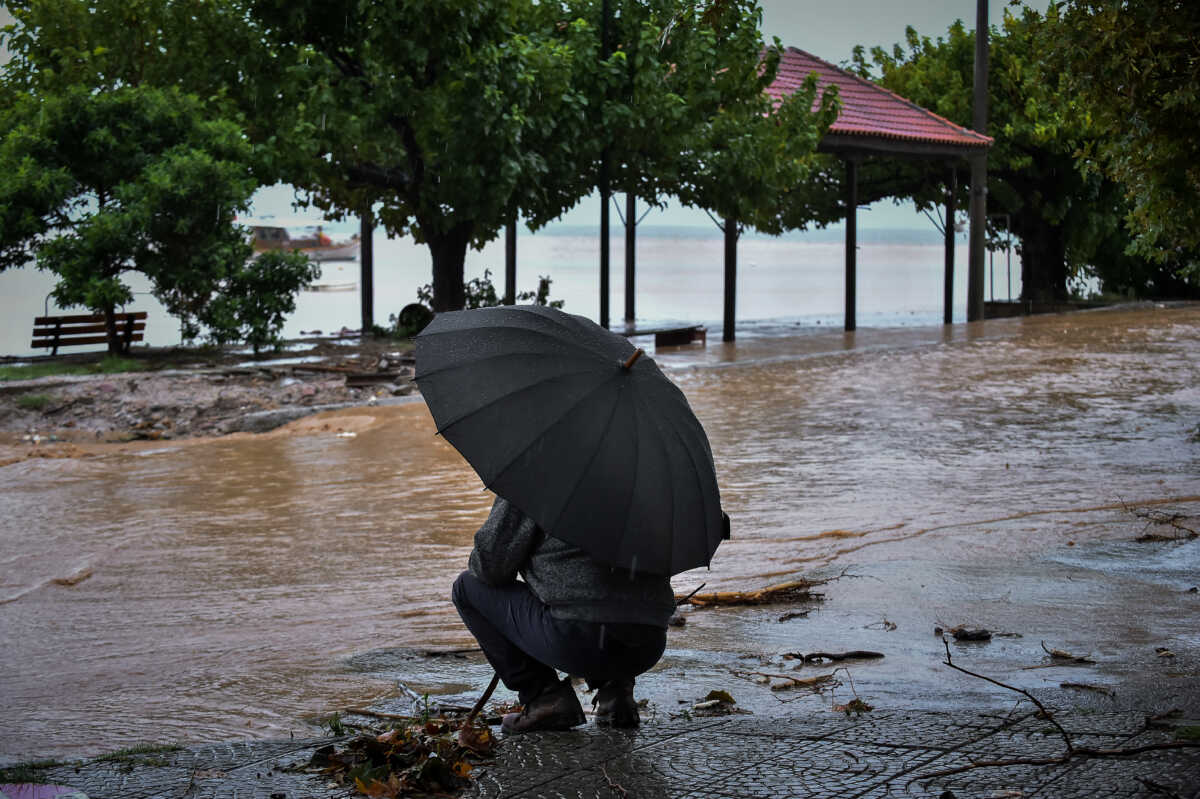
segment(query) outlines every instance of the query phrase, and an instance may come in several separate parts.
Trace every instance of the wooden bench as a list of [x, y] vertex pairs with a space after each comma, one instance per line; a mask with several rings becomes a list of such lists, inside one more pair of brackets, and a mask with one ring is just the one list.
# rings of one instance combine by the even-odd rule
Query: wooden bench
[[[67, 346], [100, 344], [109, 342], [104, 314], [86, 314], [88, 315], [43, 316], [34, 318], [32, 348], [51, 348], [51, 355], [56, 355], [59, 346]], [[128, 351], [131, 342], [142, 341], [147, 311], [118, 313], [113, 314], [123, 351]]]
[[632, 337], [648, 335], [655, 335], [655, 347], [688, 345], [699, 340], [702, 346], [706, 346], [706, 327], [702, 325], [691, 325], [672, 328], [640, 329], [628, 328], [621, 332], [625, 337]]

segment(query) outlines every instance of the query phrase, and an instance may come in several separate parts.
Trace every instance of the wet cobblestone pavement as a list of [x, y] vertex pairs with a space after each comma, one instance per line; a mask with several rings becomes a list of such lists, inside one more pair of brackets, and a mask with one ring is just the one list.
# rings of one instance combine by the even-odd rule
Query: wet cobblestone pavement
[[[939, 778], [926, 775], [987, 760], [1054, 759], [1065, 753], [1064, 739], [1050, 723], [1026, 711], [1015, 715], [895, 711], [847, 717], [826, 712], [782, 718], [740, 716], [649, 721], [636, 731], [600, 730], [590, 724], [566, 733], [540, 733], [504, 739], [495, 760], [476, 769], [472, 786], [463, 796], [484, 799], [552, 797], [725, 797], [752, 798], [801, 797], [981, 799], [1028, 797], [1063, 799], [1103, 797], [1200, 797], [1200, 748], [1150, 750], [1119, 758], [1074, 758], [1066, 763], [985, 767]], [[330, 739], [245, 742], [202, 746], [118, 762], [91, 760], [44, 771], [47, 780], [79, 789], [91, 799], [217, 799], [319, 799], [356, 795], [319, 777], [286, 771]], [[1144, 716], [1134, 713], [1056, 713], [1075, 745], [1103, 749], [1131, 748], [1174, 741], [1174, 729], [1147, 729]]]

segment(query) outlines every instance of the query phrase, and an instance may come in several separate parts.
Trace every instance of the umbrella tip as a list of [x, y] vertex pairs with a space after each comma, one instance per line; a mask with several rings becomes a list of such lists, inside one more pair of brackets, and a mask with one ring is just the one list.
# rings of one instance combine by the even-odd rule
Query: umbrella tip
[[622, 369], [629, 370], [640, 357], [645, 353], [640, 347], [633, 352], [629, 358], [622, 363]]

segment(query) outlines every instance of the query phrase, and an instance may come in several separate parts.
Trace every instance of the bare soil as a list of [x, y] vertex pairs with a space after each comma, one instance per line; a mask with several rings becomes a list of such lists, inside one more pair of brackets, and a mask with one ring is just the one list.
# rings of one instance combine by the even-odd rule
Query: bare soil
[[[210, 437], [239, 432], [263, 432], [319, 410], [371, 403], [414, 392], [412, 346], [409, 341], [358, 337], [309, 339], [289, 342], [283, 350], [256, 356], [230, 349], [135, 349], [129, 357], [145, 367], [140, 371], [88, 376], [57, 376], [0, 382], [0, 444], [10, 448], [61, 442], [73, 444]], [[60, 356], [54, 360], [69, 364], [101, 360], [104, 353]]]

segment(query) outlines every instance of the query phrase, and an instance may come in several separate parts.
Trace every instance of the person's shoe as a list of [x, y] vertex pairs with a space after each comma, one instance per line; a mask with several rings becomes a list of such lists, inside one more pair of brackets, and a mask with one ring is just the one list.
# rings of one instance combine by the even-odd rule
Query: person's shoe
[[593, 706], [595, 710], [595, 720], [598, 726], [610, 726], [620, 728], [631, 728], [639, 726], [640, 720], [638, 708], [633, 693], [634, 679], [610, 681], [599, 687], [593, 700]]
[[501, 729], [508, 734], [550, 730], [566, 730], [584, 723], [586, 719], [575, 691], [568, 678], [549, 686], [532, 700], [526, 704], [520, 713], [510, 713], [503, 716]]

